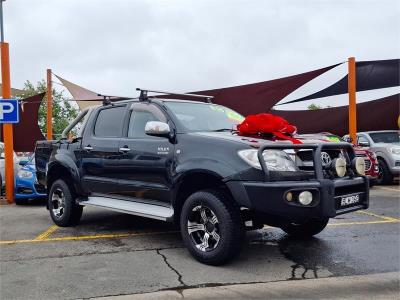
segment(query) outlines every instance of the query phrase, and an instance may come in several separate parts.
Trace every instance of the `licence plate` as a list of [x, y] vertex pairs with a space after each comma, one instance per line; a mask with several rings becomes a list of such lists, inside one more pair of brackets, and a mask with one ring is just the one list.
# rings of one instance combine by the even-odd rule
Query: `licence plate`
[[342, 208], [354, 206], [359, 205], [362, 199], [362, 193], [356, 193], [358, 194], [354, 194], [346, 195], [338, 197], [338, 203], [340, 208]]

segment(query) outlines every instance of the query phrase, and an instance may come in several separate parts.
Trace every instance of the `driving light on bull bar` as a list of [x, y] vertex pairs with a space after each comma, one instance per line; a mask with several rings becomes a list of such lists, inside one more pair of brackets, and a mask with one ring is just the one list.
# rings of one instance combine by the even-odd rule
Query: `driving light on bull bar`
[[357, 157], [353, 159], [352, 164], [353, 169], [360, 175], [365, 175], [365, 161], [364, 159], [360, 157]]
[[311, 203], [313, 199], [312, 193], [308, 191], [304, 191], [300, 193], [298, 197], [299, 202], [303, 205], [307, 205], [311, 204]]
[[338, 177], [342, 177], [345, 176], [346, 172], [346, 160], [343, 158], [337, 158], [333, 160], [332, 165]]

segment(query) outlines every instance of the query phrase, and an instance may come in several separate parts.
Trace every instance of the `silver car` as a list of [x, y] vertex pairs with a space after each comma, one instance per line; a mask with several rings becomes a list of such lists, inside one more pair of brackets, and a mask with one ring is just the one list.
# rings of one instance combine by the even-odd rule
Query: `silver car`
[[377, 181], [378, 184], [390, 184], [393, 182], [393, 178], [400, 175], [400, 131], [392, 130], [387, 130], [383, 131], [375, 131], [361, 132], [357, 133], [357, 145], [361, 147], [367, 147], [376, 154], [379, 164], [379, 177]]

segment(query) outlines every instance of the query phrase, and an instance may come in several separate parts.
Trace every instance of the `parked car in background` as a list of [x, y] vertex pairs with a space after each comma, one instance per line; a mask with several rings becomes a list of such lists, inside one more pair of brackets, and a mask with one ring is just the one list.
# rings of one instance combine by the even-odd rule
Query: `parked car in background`
[[46, 198], [46, 190], [44, 186], [38, 183], [36, 175], [36, 169], [34, 156], [31, 156], [28, 161], [21, 161], [22, 166], [16, 174], [15, 179], [15, 204], [21, 204], [25, 203], [29, 199], [42, 199]]
[[400, 131], [394, 130], [387, 130], [383, 131], [375, 131], [361, 132], [357, 133], [357, 145], [363, 149], [368, 149], [376, 154], [379, 166], [379, 173], [377, 181], [378, 184], [390, 184], [393, 182], [393, 178], [400, 175], [400, 136], [399, 138]]
[[[370, 186], [376, 184], [379, 174], [378, 160], [374, 152], [368, 149], [355, 145], [354, 148], [357, 157], [361, 157], [364, 158], [365, 164], [365, 175], [369, 177]], [[348, 139], [342, 138], [338, 136], [328, 132], [321, 132], [323, 133], [311, 134], [300, 134], [295, 137], [301, 140], [314, 140], [317, 142], [337, 142], [348, 141]]]
[[[0, 142], [0, 194], [1, 196], [4, 192], [5, 182], [5, 160], [4, 147], [4, 143]], [[15, 153], [14, 154], [14, 172], [17, 172], [19, 168], [19, 159]]]

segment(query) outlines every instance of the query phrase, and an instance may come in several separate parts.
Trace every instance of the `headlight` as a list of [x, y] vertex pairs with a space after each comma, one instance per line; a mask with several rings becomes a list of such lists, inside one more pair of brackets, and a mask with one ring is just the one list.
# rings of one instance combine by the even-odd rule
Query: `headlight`
[[394, 154], [400, 155], [400, 147], [393, 147], [389, 149], [391, 150], [390, 151]]
[[33, 177], [33, 173], [29, 171], [23, 170], [19, 170], [17, 174], [19, 176], [17, 177], [26, 178], [31, 178]]
[[[265, 162], [268, 169], [274, 171], [296, 171], [298, 170], [294, 162], [284, 151], [276, 150], [265, 150], [263, 153], [263, 157]], [[261, 166], [257, 156], [258, 150], [254, 149], [245, 149], [247, 150], [242, 150], [237, 153], [243, 160], [254, 168], [261, 169]]]

